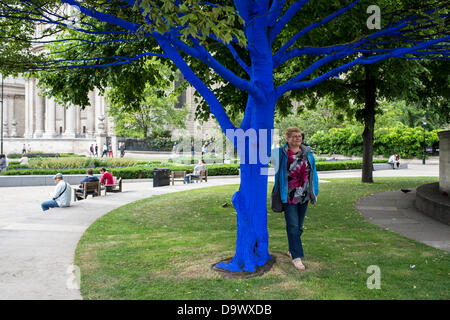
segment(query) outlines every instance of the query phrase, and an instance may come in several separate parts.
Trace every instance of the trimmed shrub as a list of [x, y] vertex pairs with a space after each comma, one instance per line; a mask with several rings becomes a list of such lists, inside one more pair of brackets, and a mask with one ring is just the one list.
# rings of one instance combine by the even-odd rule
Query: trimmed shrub
[[[395, 127], [397, 128], [380, 128], [375, 130], [374, 135], [374, 155], [380, 155], [387, 157], [395, 153], [399, 154], [401, 158], [420, 158], [423, 151], [423, 128]], [[308, 142], [314, 149], [316, 154], [342, 154], [348, 156], [361, 156], [363, 145], [362, 135], [363, 127], [348, 127], [346, 128], [332, 128], [327, 132], [319, 131], [312, 136]], [[428, 146], [436, 145], [439, 140], [437, 134], [438, 130], [427, 131], [425, 137], [427, 147]]]
[[[27, 153], [27, 157], [30, 158], [56, 158], [61, 157], [59, 158], [74, 157], [85, 157], [85, 155], [79, 155], [72, 153], [49, 153], [37, 152], [33, 152], [31, 153]], [[23, 153], [11, 153], [7, 155], [8, 159], [17, 159], [21, 158], [22, 154]]]

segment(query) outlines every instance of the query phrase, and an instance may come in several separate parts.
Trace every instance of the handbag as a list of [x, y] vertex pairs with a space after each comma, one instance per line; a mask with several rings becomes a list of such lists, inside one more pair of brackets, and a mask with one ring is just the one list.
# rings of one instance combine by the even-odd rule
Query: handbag
[[[275, 190], [275, 184], [274, 186], [271, 195], [270, 203], [272, 211], [277, 212], [283, 212], [283, 204], [281, 200], [280, 188], [280, 184], [278, 180], [277, 188]], [[280, 162], [280, 164], [281, 166], [283, 155], [281, 151]]]
[[276, 190], [274, 185], [271, 195], [270, 203], [272, 211], [277, 212], [283, 212], [283, 205], [281, 200], [280, 189], [279, 184], [278, 184]]

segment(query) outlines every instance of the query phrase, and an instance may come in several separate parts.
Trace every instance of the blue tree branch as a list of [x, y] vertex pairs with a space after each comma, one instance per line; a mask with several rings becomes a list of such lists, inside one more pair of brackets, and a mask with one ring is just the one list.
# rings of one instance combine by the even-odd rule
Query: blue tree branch
[[277, 21], [280, 16], [283, 9], [285, 5], [286, 0], [274, 0], [270, 8], [269, 15], [269, 21], [268, 25], [271, 27], [273, 27]]
[[172, 60], [182, 73], [185, 79], [198, 91], [208, 104], [210, 107], [210, 111], [216, 118], [222, 130], [225, 133], [227, 129], [236, 129], [232, 122], [230, 120], [223, 107], [214, 94], [198, 77], [187, 64], [178, 51], [178, 50], [172, 43], [162, 36], [156, 36], [156, 39], [170, 60]]
[[234, 85], [238, 88], [247, 92], [256, 97], [254, 98], [260, 97], [261, 93], [256, 87], [252, 86], [248, 80], [242, 79], [226, 68], [220, 63], [208, 52], [204, 46], [200, 44], [198, 40], [192, 37], [190, 39], [194, 44], [195, 47], [193, 48], [184, 42], [179, 39], [175, 35], [166, 40], [171, 42], [174, 46], [180, 49], [185, 53], [193, 57], [198, 59], [214, 70], [227, 81], [228, 81]]
[[301, 37], [310, 31], [326, 23], [351, 10], [360, 0], [356, 0], [349, 5], [345, 8], [343, 8], [318, 22], [312, 24], [300, 31], [295, 35], [286, 43], [281, 47], [275, 55], [277, 57], [283, 54], [288, 49]]
[[270, 42], [273, 42], [274, 40], [294, 16], [300, 11], [302, 7], [310, 1], [311, 0], [299, 0], [292, 4], [283, 16], [276, 23], [274, 27], [270, 30], [269, 35]]
[[414, 54], [414, 52], [424, 49], [442, 42], [446, 42], [450, 41], [450, 36], [447, 37], [430, 40], [411, 47], [396, 49], [388, 53], [366, 57], [361, 56], [350, 62], [331, 70], [320, 76], [308, 81], [294, 82], [296, 83], [291, 82], [280, 86], [276, 89], [276, 96], [279, 98], [288, 91], [306, 88], [314, 86], [325, 80], [338, 75], [348, 70], [357, 65], [373, 64], [390, 58], [399, 58], [403, 57], [407, 54]]
[[84, 7], [78, 2], [74, 0], [61, 0], [62, 2], [79, 8], [81, 13], [85, 15], [96, 19], [100, 21], [109, 23], [123, 28], [129, 31], [134, 33], [138, 31], [141, 26], [138, 24], [124, 20], [112, 15], [106, 13], [100, 12], [94, 9], [88, 9]]

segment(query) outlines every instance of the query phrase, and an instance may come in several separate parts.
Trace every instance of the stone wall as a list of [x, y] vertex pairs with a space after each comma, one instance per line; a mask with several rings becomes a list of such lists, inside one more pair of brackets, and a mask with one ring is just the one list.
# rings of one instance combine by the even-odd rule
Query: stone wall
[[[4, 154], [15, 153], [21, 153], [23, 145], [24, 143], [28, 149], [28, 144], [30, 144], [31, 152], [65, 153], [89, 154], [89, 148], [92, 143], [95, 147], [96, 139], [66, 139], [62, 138], [54, 139], [43, 139], [45, 138], [37, 139], [13, 138], [4, 138]], [[101, 153], [101, 148], [99, 145], [99, 153]]]
[[439, 188], [441, 192], [447, 192], [450, 196], [450, 131], [444, 131], [438, 133], [440, 141], [439, 146], [439, 178], [440, 176], [439, 184]]

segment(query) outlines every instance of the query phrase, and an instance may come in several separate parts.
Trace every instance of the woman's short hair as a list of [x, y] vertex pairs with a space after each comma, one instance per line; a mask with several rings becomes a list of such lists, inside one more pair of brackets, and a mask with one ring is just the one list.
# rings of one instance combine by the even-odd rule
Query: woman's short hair
[[293, 133], [296, 132], [301, 134], [302, 133], [300, 129], [297, 127], [290, 127], [286, 129], [285, 133], [286, 137], [290, 138]]

